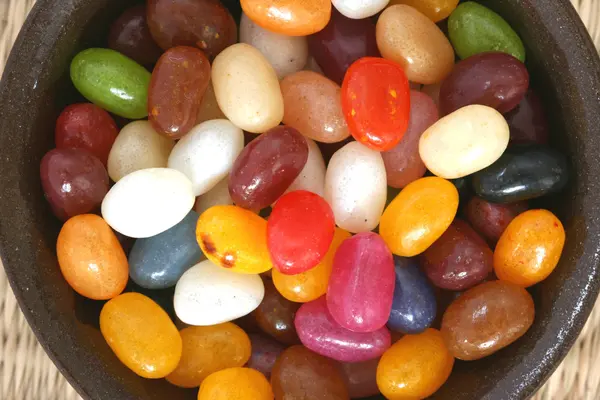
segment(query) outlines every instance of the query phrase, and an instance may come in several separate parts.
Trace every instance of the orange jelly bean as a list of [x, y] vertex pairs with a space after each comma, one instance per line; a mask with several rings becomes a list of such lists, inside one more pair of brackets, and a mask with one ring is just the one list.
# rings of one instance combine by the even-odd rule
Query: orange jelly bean
[[235, 324], [230, 322], [211, 326], [194, 326], [186, 328], [180, 331], [183, 344], [182, 356], [177, 367], [166, 379], [171, 383], [181, 387], [190, 388], [199, 386], [212, 373], [228, 368], [241, 367], [247, 363], [251, 355], [251, 343], [247, 334]]
[[501, 236], [496, 246], [494, 254], [494, 269], [498, 278], [523, 287], [529, 287], [547, 278], [555, 268], [561, 256], [565, 240], [565, 233], [562, 223], [554, 214], [546, 210], [538, 209], [526, 211], [513, 219]]
[[429, 328], [425, 332], [415, 335], [406, 335], [385, 352], [381, 358], [377, 370], [377, 384], [382, 394], [389, 400], [422, 399], [430, 396], [440, 388], [449, 377], [453, 367], [454, 360], [444, 343], [442, 336], [438, 330]]
[[323, 29], [329, 21], [331, 14], [331, 0], [305, 0], [301, 1], [291, 0], [241, 0], [241, 6], [245, 14], [254, 22], [258, 25], [270, 31], [290, 36], [306, 36], [317, 32]]
[[302, 273], [294, 275], [287, 275], [283, 274], [276, 269], [272, 269], [272, 277], [274, 285], [281, 295], [290, 301], [304, 303], [317, 299], [326, 293], [328, 286], [329, 278], [331, 274], [335, 253], [343, 241], [352, 235], [348, 232], [340, 228], [336, 228], [333, 240], [328, 251], [322, 261], [315, 267]]
[[450, 225], [454, 218], [458, 209], [459, 195], [455, 186], [447, 180], [437, 177], [425, 177], [412, 182], [403, 189], [389, 205], [382, 215], [380, 222], [379, 233], [393, 253], [400, 256], [411, 257], [422, 253], [442, 235]]
[[103, 336], [120, 361], [137, 374], [145, 378], [156, 379], [165, 377], [177, 367], [182, 354], [182, 339], [177, 329], [165, 311], [156, 303], [142, 294], [130, 292], [120, 295], [109, 301], [104, 305], [100, 314], [100, 329]]
[[458, 5], [459, 0], [391, 0], [388, 6], [399, 4], [404, 4], [415, 8], [434, 22], [438, 22], [447, 18]]
[[274, 397], [273, 392], [269, 383], [263, 374], [253, 369], [247, 368], [230, 368], [212, 374], [203, 382], [198, 393], [198, 400], [272, 400]]
[[199, 244], [206, 257], [215, 264], [239, 273], [257, 274], [268, 271], [273, 267], [267, 245], [267, 221], [250, 211], [237, 206], [225, 205], [211, 207], [202, 214], [197, 222], [196, 236]]
[[61, 272], [69, 284], [75, 291], [83, 296], [96, 300], [107, 300], [120, 294], [127, 284], [129, 271], [127, 258], [118, 239], [108, 224], [100, 216], [89, 214], [83, 214], [72, 217], [63, 225], [57, 240], [57, 254]]

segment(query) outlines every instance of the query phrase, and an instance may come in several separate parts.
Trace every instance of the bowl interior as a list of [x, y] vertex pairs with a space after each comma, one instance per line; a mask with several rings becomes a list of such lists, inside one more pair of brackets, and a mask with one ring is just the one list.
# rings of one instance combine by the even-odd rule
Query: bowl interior
[[[68, 72], [69, 61], [80, 50], [91, 47], [104, 47], [110, 23], [127, 7], [142, 1], [130, 0], [40, 0], [32, 12], [15, 46], [0, 87], [0, 104], [3, 114], [0, 121], [0, 249], [12, 287], [27, 318], [43, 346], [69, 380], [84, 397], [95, 399], [193, 399], [197, 391], [179, 389], [162, 380], [143, 380], [121, 364], [105, 342], [98, 329], [98, 315], [103, 303], [85, 299], [73, 292], [61, 276], [56, 260], [55, 243], [60, 226], [44, 199], [39, 179], [39, 163], [45, 152], [54, 147], [54, 123], [61, 109], [68, 104], [84, 100], [70, 83]], [[532, 289], [536, 305], [536, 320], [528, 333], [515, 344], [486, 359], [475, 362], [457, 362], [451, 378], [433, 398], [440, 399], [508, 399], [527, 398], [546, 379], [569, 349], [590, 312], [598, 290], [598, 259], [600, 255], [600, 200], [598, 179], [600, 168], [595, 156], [600, 153], [600, 64], [592, 44], [576, 13], [566, 0], [498, 0], [481, 2], [505, 16], [527, 45], [527, 63], [533, 86], [543, 99], [552, 128], [552, 144], [568, 154], [572, 167], [572, 182], [564, 193], [535, 204], [555, 211], [564, 222], [567, 232], [567, 242], [561, 262], [550, 278]], [[171, 312], [172, 289], [159, 293], [155, 298]], [[225, 4], [239, 21], [240, 9], [238, 1], [224, 0]]]

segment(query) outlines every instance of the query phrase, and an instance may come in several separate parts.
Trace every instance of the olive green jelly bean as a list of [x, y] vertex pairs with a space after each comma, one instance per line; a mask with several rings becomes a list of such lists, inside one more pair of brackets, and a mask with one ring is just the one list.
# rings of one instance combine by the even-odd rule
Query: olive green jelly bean
[[97, 105], [117, 115], [130, 119], [140, 119], [147, 116], [147, 104], [148, 90], [151, 74], [143, 67], [127, 57], [113, 50], [100, 48], [92, 48], [83, 51], [76, 55], [71, 64], [70, 72], [71, 78], [76, 88], [85, 98]]
[[479, 53], [491, 51], [500, 51], [510, 54], [521, 61], [525, 62], [525, 49], [523, 43], [517, 34], [503, 18], [485, 6], [472, 2], [466, 2], [459, 5], [450, 16], [448, 22], [449, 37], [456, 52], [460, 58], [464, 59]]

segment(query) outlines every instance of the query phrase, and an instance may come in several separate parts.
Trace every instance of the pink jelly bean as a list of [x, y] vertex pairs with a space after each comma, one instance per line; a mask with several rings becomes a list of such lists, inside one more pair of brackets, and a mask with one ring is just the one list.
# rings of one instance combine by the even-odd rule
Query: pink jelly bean
[[378, 234], [371, 232], [362, 232], [344, 241], [338, 249], [335, 255], [327, 293], [327, 306], [335, 321], [344, 328], [356, 332], [374, 332], [385, 325], [389, 317], [391, 309], [395, 284], [395, 274], [392, 254], [383, 240]]
[[358, 362], [370, 360], [381, 356], [391, 345], [391, 336], [389, 330], [384, 326], [371, 333], [353, 332], [341, 327], [333, 318], [328, 310], [325, 295], [316, 300], [303, 304], [296, 313], [295, 324], [298, 335], [303, 345], [314, 352], [339, 361], [348, 362]]

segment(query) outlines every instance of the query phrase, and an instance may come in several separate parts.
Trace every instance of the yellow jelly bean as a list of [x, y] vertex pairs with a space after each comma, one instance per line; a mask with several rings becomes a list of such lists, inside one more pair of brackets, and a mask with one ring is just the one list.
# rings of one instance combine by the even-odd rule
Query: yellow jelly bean
[[186, 328], [180, 331], [183, 344], [183, 352], [177, 368], [165, 378], [174, 385], [189, 388], [199, 386], [203, 380], [213, 373], [228, 368], [241, 367], [247, 363], [251, 355], [251, 343], [247, 334], [235, 324], [229, 322], [212, 326], [195, 326]]
[[414, 181], [405, 187], [389, 205], [382, 215], [380, 222], [379, 233], [393, 253], [400, 256], [411, 257], [423, 252], [444, 233], [454, 219], [458, 208], [459, 198], [458, 191], [452, 183], [439, 177], [426, 177]]
[[388, 6], [399, 4], [404, 4], [415, 8], [434, 22], [438, 22], [448, 17], [457, 6], [458, 6], [459, 0], [391, 0]]
[[211, 207], [202, 214], [198, 221], [196, 232], [197, 240], [206, 257], [215, 264], [235, 272], [253, 274], [257, 274], [267, 271], [273, 267], [268, 250], [266, 233], [267, 229], [267, 224], [266, 220], [250, 211], [237, 206], [225, 205]]
[[272, 389], [269, 383], [263, 374], [253, 369], [247, 368], [230, 368], [212, 374], [207, 378], [203, 382], [198, 393], [198, 400], [272, 400], [274, 397]]
[[167, 314], [161, 307], [149, 298], [139, 293], [125, 293], [110, 300], [104, 305], [100, 314], [100, 328], [103, 336], [120, 361], [137, 374], [143, 377], [153, 379], [165, 377], [175, 369], [182, 355], [182, 340], [179, 333]]
[[307, 271], [294, 275], [287, 275], [283, 274], [276, 269], [272, 269], [272, 279], [275, 286], [282, 296], [291, 301], [303, 303], [317, 299], [326, 293], [332, 269], [334, 256], [336, 251], [343, 241], [352, 235], [348, 232], [340, 228], [336, 228], [333, 240], [328, 251], [323, 259], [317, 266]]

